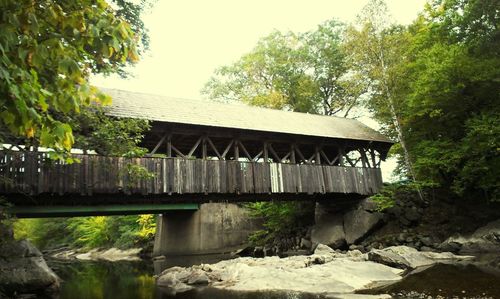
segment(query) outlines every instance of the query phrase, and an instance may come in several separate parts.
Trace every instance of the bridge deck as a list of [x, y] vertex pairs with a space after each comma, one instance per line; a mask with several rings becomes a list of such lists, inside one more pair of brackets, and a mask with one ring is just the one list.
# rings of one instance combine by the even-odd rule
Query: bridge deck
[[[88, 196], [100, 194], [148, 195], [217, 194], [306, 194], [322, 194], [335, 193], [369, 195], [376, 193], [382, 185], [380, 168], [345, 167], [322, 165], [271, 163], [173, 158], [155, 158], [151, 157], [139, 158], [106, 157], [94, 155], [74, 155], [81, 163], [66, 164], [61, 162], [47, 161], [47, 153], [0, 152], [0, 194], [25, 194], [33, 196], [43, 194]], [[145, 168], [150, 174], [144, 173]]]

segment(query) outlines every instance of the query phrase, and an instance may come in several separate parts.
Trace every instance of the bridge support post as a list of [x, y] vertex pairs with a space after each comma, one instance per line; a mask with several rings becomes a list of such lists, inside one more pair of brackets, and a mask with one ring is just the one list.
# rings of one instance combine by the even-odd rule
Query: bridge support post
[[218, 253], [229, 252], [239, 248], [246, 243], [249, 234], [260, 228], [258, 222], [254, 219], [250, 218], [247, 210], [239, 205], [226, 203], [209, 203], [205, 204], [201, 204], [199, 210], [195, 211], [169, 211], [158, 217], [157, 228], [154, 245], [153, 256], [165, 256], [188, 255]]

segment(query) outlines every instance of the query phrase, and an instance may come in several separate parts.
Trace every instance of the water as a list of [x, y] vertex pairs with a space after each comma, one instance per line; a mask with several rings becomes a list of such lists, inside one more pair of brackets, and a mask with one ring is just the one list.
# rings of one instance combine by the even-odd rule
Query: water
[[63, 281], [58, 299], [110, 299], [114, 298], [127, 299], [246, 299], [323, 299], [323, 296], [293, 292], [250, 292], [246, 293], [220, 290], [209, 288], [202, 288], [175, 295], [170, 294], [168, 290], [157, 287], [152, 273], [159, 273], [163, 269], [176, 265], [183, 266], [188, 266], [201, 263], [214, 263], [228, 256], [211, 256], [202, 257], [180, 257], [154, 263], [150, 261], [126, 262], [117, 262], [65, 261], [49, 260], [48, 264], [60, 277]]
[[[254, 292], [248, 293], [225, 291], [208, 288], [199, 289], [175, 295], [169, 294], [167, 290], [155, 286], [153, 275], [164, 268], [176, 265], [185, 266], [202, 263], [213, 263], [225, 257], [223, 256], [210, 256], [170, 259], [153, 265], [153, 261], [127, 262], [101, 262], [77, 261], [65, 262], [50, 260], [49, 264], [60, 277], [64, 280], [60, 294], [59, 299], [106, 299], [110, 298], [133, 299], [271, 299], [323, 299], [323, 296], [290, 292]], [[500, 298], [500, 273], [472, 265], [437, 265], [406, 277], [398, 283], [372, 293], [395, 293], [415, 291], [429, 295], [449, 297], [457, 296], [461, 298], [478, 296]]]
[[420, 272], [407, 276], [400, 282], [382, 289], [377, 292], [393, 294], [415, 292], [422, 293], [434, 296], [453, 297], [463, 298], [464, 297], [485, 297], [500, 298], [500, 273], [496, 270], [479, 267], [470, 264], [466, 265], [456, 264], [458, 265], [437, 264]]

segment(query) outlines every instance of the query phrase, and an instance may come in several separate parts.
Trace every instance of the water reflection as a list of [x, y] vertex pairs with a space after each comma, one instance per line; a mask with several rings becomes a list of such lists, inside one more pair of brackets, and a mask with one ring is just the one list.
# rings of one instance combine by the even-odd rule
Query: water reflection
[[59, 299], [95, 299], [116, 298], [131, 299], [135, 298], [140, 299], [147, 299], [156, 298], [155, 289], [155, 282], [152, 275], [153, 269], [151, 262], [117, 262], [113, 263], [107, 262], [64, 262], [50, 261], [49, 264], [52, 268], [63, 280], [61, 291], [59, 295]]
[[188, 266], [203, 263], [214, 263], [228, 257], [221, 255], [205, 256], [177, 257], [155, 262], [150, 261], [130, 262], [100, 262], [80, 261], [64, 262], [53, 260], [47, 261], [53, 270], [64, 280], [58, 299], [109, 299], [113, 298], [130, 299], [238, 299], [322, 299], [322, 296], [292, 292], [253, 292], [247, 293], [227, 291], [210, 288], [202, 288], [174, 295], [170, 294], [168, 290], [156, 287], [153, 273], [162, 271], [165, 267], [178, 266]]
[[[325, 297], [318, 295], [306, 294], [294, 292], [255, 292], [247, 293], [226, 291], [209, 288], [202, 288], [183, 293], [173, 295], [169, 294], [168, 290], [156, 287], [153, 273], [159, 273], [166, 267], [177, 266], [189, 266], [195, 264], [216, 262], [228, 256], [196, 256], [191, 258], [181, 257], [171, 258], [155, 262], [153, 267], [153, 261], [127, 262], [65, 262], [50, 260], [49, 264], [64, 281], [58, 299], [106, 299], [110, 298], [131, 299], [261, 299], [320, 299]], [[471, 265], [438, 265], [407, 277], [402, 281], [375, 293], [397, 293], [401, 291], [415, 291], [425, 293], [432, 296], [459, 297], [488, 296], [495, 298], [500, 298], [500, 274], [496, 272], [485, 271], [481, 268]]]
[[228, 299], [323, 299], [327, 297], [319, 295], [310, 294], [294, 292], [280, 292], [276, 291], [256, 292], [239, 292], [223, 290], [220, 290], [212, 288], [204, 288], [181, 293], [174, 296], [163, 293], [158, 299]]

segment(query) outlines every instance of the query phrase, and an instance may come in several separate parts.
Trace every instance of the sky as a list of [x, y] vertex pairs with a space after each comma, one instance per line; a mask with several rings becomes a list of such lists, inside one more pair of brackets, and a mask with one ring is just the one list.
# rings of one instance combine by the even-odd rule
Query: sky
[[[260, 38], [266, 36], [274, 30], [301, 32], [313, 30], [321, 23], [332, 18], [336, 18], [344, 22], [355, 22], [357, 14], [367, 2], [367, 0], [315, 0], [301, 1], [279, 0], [254, 0], [250, 1], [234, 0], [186, 0], [182, 1], [158, 0], [152, 9], [142, 18], [150, 32], [150, 51], [143, 55], [139, 63], [129, 71], [134, 77], [127, 79], [122, 79], [116, 76], [92, 78], [92, 83], [98, 86], [151, 93], [183, 98], [197, 99], [204, 98], [199, 92], [217, 67], [233, 63], [245, 53], [250, 52]], [[409, 24], [424, 7], [425, 0], [395, 0], [386, 2], [396, 23]]]
[[[114, 76], [107, 77], [97, 76], [90, 79], [95, 86], [143, 92], [190, 99], [204, 99], [200, 91], [211, 76], [216, 68], [236, 62], [243, 54], [250, 52], [260, 38], [270, 34], [273, 30], [300, 32], [314, 30], [318, 24], [334, 18], [346, 23], [355, 23], [356, 17], [369, 0], [310, 0], [306, 1], [274, 0], [186, 0], [182, 1], [158, 0], [152, 9], [144, 15], [143, 20], [150, 33], [150, 49], [130, 71], [130, 78], [124, 79]], [[391, 15], [397, 24], [410, 24], [423, 8], [426, 0], [386, 0]], [[396, 164], [393, 160], [382, 164], [384, 180], [390, 180], [392, 170]], [[366, 116], [359, 120], [377, 130], [378, 124]]]

